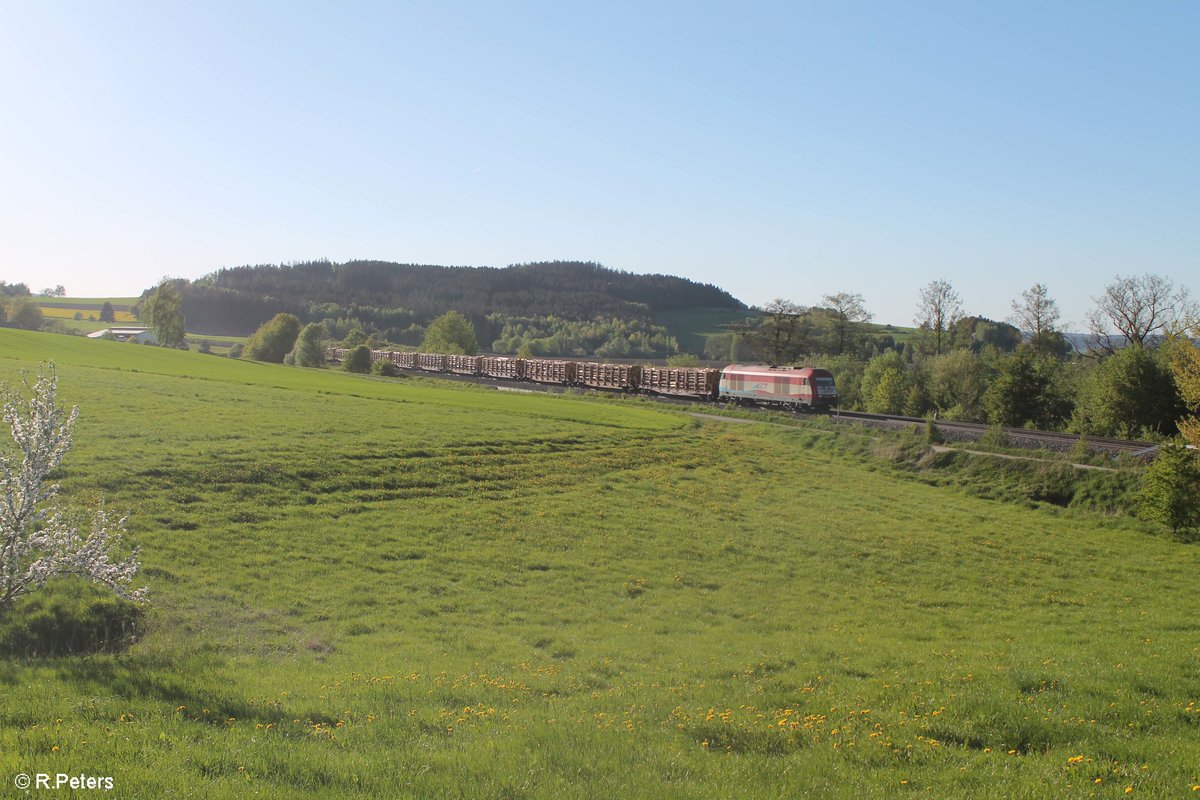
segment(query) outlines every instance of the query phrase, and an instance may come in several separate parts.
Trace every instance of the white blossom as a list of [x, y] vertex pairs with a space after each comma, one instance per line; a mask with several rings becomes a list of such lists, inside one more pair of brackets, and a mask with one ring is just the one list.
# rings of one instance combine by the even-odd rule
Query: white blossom
[[59, 492], [59, 484], [46, 482], [47, 475], [61, 463], [71, 445], [71, 433], [78, 416], [77, 406], [68, 414], [56, 404], [57, 378], [52, 364], [40, 373], [31, 390], [27, 377], [22, 375], [23, 392], [3, 388], [3, 420], [10, 426], [16, 452], [0, 447], [0, 609], [41, 586], [50, 578], [61, 575], [77, 575], [107, 587], [120, 596], [140, 603], [146, 599], [146, 588], [130, 590], [130, 583], [140, 567], [136, 548], [123, 560], [118, 555], [127, 517], [113, 518], [101, 504], [92, 517], [86, 533], [81, 533], [77, 515], [70, 513], [53, 500]]

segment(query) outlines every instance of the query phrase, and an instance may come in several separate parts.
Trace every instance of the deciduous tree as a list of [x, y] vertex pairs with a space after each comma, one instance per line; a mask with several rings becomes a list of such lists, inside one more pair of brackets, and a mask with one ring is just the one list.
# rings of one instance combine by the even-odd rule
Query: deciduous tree
[[246, 341], [243, 357], [248, 359], [273, 363], [282, 363], [285, 357], [293, 348], [300, 332], [300, 321], [294, 314], [280, 313], [264, 324]]
[[146, 589], [130, 590], [130, 584], [140, 566], [136, 549], [123, 558], [119, 555], [126, 519], [112, 517], [102, 506], [95, 511], [87, 533], [80, 531], [75, 515], [53, 501], [60, 490], [57, 484], [47, 482], [47, 476], [60, 465], [71, 445], [71, 434], [79, 412], [74, 407], [69, 414], [56, 404], [57, 378], [52, 364], [41, 372], [31, 390], [27, 378], [22, 380], [23, 392], [2, 387], [4, 420], [15, 444], [15, 452], [0, 447], [0, 610], [59, 575], [76, 575], [109, 588], [121, 596], [138, 602], [145, 599]]
[[870, 321], [873, 315], [866, 311], [862, 295], [842, 292], [836, 294], [823, 296], [823, 301], [831, 312], [832, 331], [834, 335], [835, 353], [839, 355], [844, 352], [852, 337], [853, 325]]
[[7, 282], [0, 280], [0, 295], [5, 296], [30, 296], [31, 292], [27, 284], [23, 283], [9, 284]]
[[436, 353], [473, 355], [479, 350], [474, 328], [470, 321], [458, 311], [449, 311], [431, 322], [426, 331], [420, 346], [422, 351]]
[[983, 399], [996, 370], [984, 359], [969, 349], [959, 349], [929, 359], [926, 365], [930, 398], [941, 416], [952, 420], [983, 421], [986, 417]]
[[[1200, 449], [1200, 350], [1190, 337], [1177, 337], [1170, 346], [1170, 365], [1182, 400], [1190, 413], [1176, 423], [1185, 441]], [[1193, 326], [1191, 331], [1192, 337], [1200, 337], [1200, 324]]]
[[1060, 314], [1057, 302], [1051, 297], [1047, 285], [1037, 282], [1029, 289], [1023, 292], [1020, 299], [1012, 302], [1012, 314], [1009, 320], [1017, 326], [1028, 339], [1032, 347], [1040, 352], [1056, 353], [1060, 351], [1061, 336], [1058, 332], [1057, 326]]
[[1195, 529], [1200, 522], [1200, 464], [1195, 451], [1176, 441], [1164, 443], [1159, 449], [1158, 455], [1144, 473], [1140, 495], [1141, 515], [1145, 518], [1165, 524], [1176, 534]]
[[961, 299], [948, 280], [939, 279], [932, 281], [921, 289], [915, 324], [921, 329], [922, 334], [921, 339], [925, 350], [939, 356], [949, 345], [950, 333], [956, 322], [963, 314]]
[[1185, 287], [1176, 287], [1171, 279], [1156, 274], [1146, 274], [1141, 276], [1123, 278], [1118, 275], [1099, 298], [1093, 298], [1096, 305], [1086, 318], [1089, 331], [1097, 347], [1110, 353], [1124, 345], [1143, 346], [1153, 345], [1168, 334], [1178, 332], [1189, 317], [1194, 317], [1196, 310]]
[[808, 335], [811, 324], [806, 307], [778, 297], [766, 305], [759, 319], [727, 326], [762, 360], [774, 367], [793, 363], [808, 348]]
[[10, 326], [27, 330], [40, 330], [44, 320], [43, 313], [37, 303], [30, 296], [15, 296], [7, 303], [7, 319]]
[[1186, 411], [1166, 354], [1142, 347], [1126, 347], [1105, 358], [1093, 367], [1081, 385], [1072, 427], [1085, 434], [1134, 438], [1150, 434], [1170, 436], [1176, 433], [1177, 421]]
[[326, 333], [326, 327], [320, 323], [310, 323], [302, 329], [298, 337], [293, 351], [295, 364], [304, 367], [323, 367], [325, 363], [324, 340]]
[[174, 281], [165, 278], [141, 304], [140, 318], [146, 325], [154, 330], [158, 343], [165, 347], [183, 347], [185, 339], [185, 320], [181, 308], [181, 298]]
[[1012, 427], [1031, 426], [1046, 430], [1059, 429], [1073, 411], [1071, 399], [1059, 381], [1061, 363], [1024, 345], [1012, 355], [998, 363], [999, 374], [992, 382], [984, 396], [984, 403], [990, 423]]
[[868, 412], [883, 414], [899, 414], [903, 412], [912, 387], [908, 366], [899, 352], [891, 351], [875, 357], [868, 363], [862, 375], [861, 388], [863, 403]]

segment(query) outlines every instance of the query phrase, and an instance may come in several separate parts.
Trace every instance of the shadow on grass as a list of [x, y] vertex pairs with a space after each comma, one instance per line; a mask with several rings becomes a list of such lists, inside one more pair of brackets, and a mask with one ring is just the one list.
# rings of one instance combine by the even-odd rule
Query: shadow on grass
[[[80, 693], [89, 695], [108, 694], [123, 698], [149, 700], [180, 713], [184, 719], [209, 724], [224, 724], [231, 718], [241, 721], [281, 724], [298, 718], [312, 723], [336, 724], [337, 718], [326, 713], [289, 709], [279, 702], [254, 703], [215, 688], [215, 685], [230, 685], [231, 681], [223, 680], [212, 661], [193, 664], [164, 656], [136, 655], [117, 658], [102, 656], [62, 658], [47, 662], [58, 679], [74, 685]], [[204, 674], [214, 686], [197, 685], [197, 677]], [[186, 671], [188, 678], [179, 674]]]

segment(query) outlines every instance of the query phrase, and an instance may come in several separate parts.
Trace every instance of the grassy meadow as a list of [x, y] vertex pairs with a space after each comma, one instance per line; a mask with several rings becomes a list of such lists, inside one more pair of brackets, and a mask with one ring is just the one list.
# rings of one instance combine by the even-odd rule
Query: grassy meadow
[[128, 512], [152, 596], [140, 639], [122, 654], [0, 657], [0, 778], [7, 793], [17, 772], [113, 776], [116, 797], [711, 798], [814, 797], [1200, 797], [1200, 631], [1195, 584], [1200, 551], [1133, 521], [1042, 505], [1005, 503], [907, 477], [885, 460], [862, 457], [881, 432], [814, 424], [792, 427], [700, 420], [672, 407], [498, 391], [422, 378], [391, 380], [45, 334], [0, 330], [0, 381], [54, 359], [63, 400], [81, 407], [74, 448], [60, 472], [65, 497]]

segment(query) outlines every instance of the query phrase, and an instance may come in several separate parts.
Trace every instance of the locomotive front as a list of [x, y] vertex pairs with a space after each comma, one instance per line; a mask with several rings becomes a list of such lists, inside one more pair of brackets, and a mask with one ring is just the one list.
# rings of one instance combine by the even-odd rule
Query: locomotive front
[[832, 373], [823, 369], [807, 367], [772, 367], [761, 365], [742, 365], [732, 364], [722, 370], [719, 387], [719, 397], [740, 402], [802, 410], [827, 410], [838, 403], [838, 396]]

